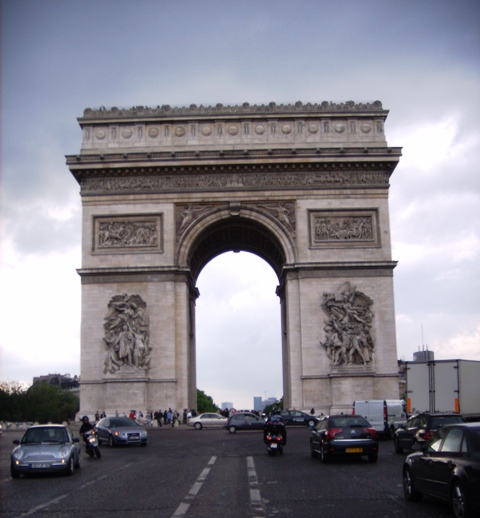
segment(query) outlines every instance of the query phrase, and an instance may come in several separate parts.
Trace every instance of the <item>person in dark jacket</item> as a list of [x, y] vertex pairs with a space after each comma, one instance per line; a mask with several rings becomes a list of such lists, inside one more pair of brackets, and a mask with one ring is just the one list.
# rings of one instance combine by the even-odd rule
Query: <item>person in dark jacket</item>
[[268, 444], [267, 437], [269, 435], [280, 435], [282, 438], [282, 445], [286, 446], [287, 440], [287, 431], [285, 425], [281, 419], [280, 415], [272, 415], [266, 422], [264, 426], [264, 440], [265, 444]]

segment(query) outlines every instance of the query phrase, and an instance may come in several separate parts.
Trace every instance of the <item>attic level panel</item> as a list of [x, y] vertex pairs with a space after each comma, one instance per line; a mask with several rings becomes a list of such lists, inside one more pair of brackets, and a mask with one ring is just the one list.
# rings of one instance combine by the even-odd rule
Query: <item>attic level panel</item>
[[127, 110], [85, 110], [84, 117], [78, 119], [83, 131], [82, 154], [120, 151], [124, 152], [144, 150], [180, 150], [231, 149], [299, 147], [304, 148], [356, 146], [386, 146], [384, 123], [388, 112], [382, 109], [380, 104], [362, 108], [367, 105], [354, 105], [350, 110], [340, 105], [329, 105], [330, 109], [325, 108], [308, 111], [304, 109], [287, 107], [283, 110], [239, 110], [234, 107], [230, 110], [191, 110], [191, 118], [187, 110], [173, 109], [166, 112], [160, 108], [147, 111], [143, 110], [141, 114]]

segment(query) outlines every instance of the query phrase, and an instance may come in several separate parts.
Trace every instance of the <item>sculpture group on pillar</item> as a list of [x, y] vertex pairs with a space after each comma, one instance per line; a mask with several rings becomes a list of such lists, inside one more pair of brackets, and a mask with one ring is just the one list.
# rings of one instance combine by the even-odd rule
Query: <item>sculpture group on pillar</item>
[[109, 310], [104, 322], [105, 335], [103, 339], [107, 349], [104, 365], [104, 373], [114, 373], [125, 368], [138, 370], [139, 369], [149, 370], [151, 357], [150, 358], [151, 347], [149, 347], [149, 319], [146, 309], [146, 303], [137, 295], [130, 295], [115, 295], [108, 305]]
[[371, 333], [372, 322], [374, 315], [370, 308], [374, 301], [358, 290], [347, 281], [334, 293], [324, 293], [321, 307], [328, 317], [325, 327], [325, 341], [320, 343], [326, 350], [328, 356], [334, 365], [362, 364], [367, 365], [373, 360], [374, 348], [374, 343]]

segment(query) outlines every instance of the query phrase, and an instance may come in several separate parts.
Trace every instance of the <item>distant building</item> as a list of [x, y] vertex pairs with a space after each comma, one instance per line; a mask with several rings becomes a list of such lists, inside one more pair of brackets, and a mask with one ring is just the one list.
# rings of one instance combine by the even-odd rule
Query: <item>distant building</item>
[[427, 349], [428, 350], [422, 350], [414, 353], [413, 356], [413, 361], [417, 362], [426, 361], [433, 361], [434, 359], [434, 352]]
[[278, 400], [274, 397], [269, 397], [268, 399], [264, 400], [260, 397], [254, 397], [254, 410], [257, 411], [263, 411], [265, 407], [274, 403]]
[[234, 407], [233, 402], [225, 402], [221, 403], [221, 410], [230, 409]]

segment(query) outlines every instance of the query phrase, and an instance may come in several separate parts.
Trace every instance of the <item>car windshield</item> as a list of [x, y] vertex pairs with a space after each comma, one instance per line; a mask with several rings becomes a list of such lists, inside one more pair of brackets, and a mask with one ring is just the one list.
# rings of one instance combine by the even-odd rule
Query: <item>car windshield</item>
[[464, 420], [461, 416], [455, 415], [451, 415], [453, 416], [435, 416], [431, 418], [431, 427], [433, 428], [437, 428], [450, 424], [462, 423]]
[[123, 417], [125, 418], [116, 418], [110, 419], [110, 427], [113, 428], [130, 427], [134, 426], [138, 426], [138, 424], [133, 420], [127, 417]]
[[472, 453], [476, 453], [480, 452], [480, 426], [479, 428], [475, 428], [471, 430], [472, 446]]
[[46, 427], [44, 428], [36, 428], [27, 430], [22, 440], [22, 444], [54, 443], [63, 443], [68, 442], [68, 436], [65, 430], [61, 428], [50, 428]]

